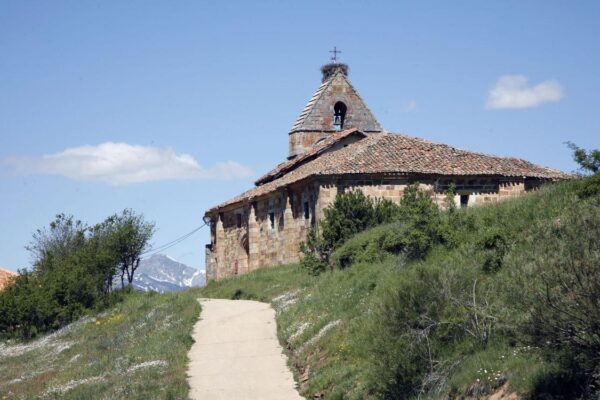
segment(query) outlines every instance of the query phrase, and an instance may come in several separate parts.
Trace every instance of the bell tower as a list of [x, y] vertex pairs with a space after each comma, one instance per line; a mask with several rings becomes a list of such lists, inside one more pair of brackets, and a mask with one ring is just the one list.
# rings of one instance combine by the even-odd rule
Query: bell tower
[[[352, 85], [348, 79], [348, 65], [337, 62], [336, 55], [332, 58], [333, 62], [322, 66], [322, 83], [305, 107], [289, 132], [289, 160], [306, 151], [320, 139], [338, 131], [352, 128], [356, 128], [365, 133], [374, 133], [383, 131], [381, 126]], [[334, 47], [334, 51], [338, 52]]]

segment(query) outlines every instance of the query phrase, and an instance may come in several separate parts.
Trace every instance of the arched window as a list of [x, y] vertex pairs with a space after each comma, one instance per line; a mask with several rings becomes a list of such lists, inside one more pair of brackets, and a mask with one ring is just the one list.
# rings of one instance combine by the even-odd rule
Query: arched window
[[340, 130], [343, 129], [345, 117], [347, 109], [346, 105], [342, 102], [338, 101], [334, 106], [334, 121], [333, 125], [336, 130]]

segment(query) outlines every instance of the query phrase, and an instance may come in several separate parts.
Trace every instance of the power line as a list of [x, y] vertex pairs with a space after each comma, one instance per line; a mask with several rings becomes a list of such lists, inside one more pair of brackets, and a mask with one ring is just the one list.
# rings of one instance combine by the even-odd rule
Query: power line
[[180, 237], [170, 242], [164, 244], [155, 248], [149, 250], [139, 255], [142, 256], [147, 255], [151, 255], [165, 250], [178, 244], [191, 236], [202, 228], [208, 224], [205, 223], [200, 226]]

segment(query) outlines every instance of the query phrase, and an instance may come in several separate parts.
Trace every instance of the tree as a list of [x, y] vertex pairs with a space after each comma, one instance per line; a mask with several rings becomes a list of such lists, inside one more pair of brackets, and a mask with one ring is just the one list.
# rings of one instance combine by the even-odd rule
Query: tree
[[[308, 233], [306, 242], [301, 243], [300, 249], [303, 254], [300, 265], [314, 275], [318, 274], [326, 269], [331, 253], [346, 240], [355, 234], [362, 231], [378, 222], [375, 213], [374, 202], [359, 190], [338, 193], [333, 203], [324, 210], [324, 217], [317, 227], [312, 228]], [[378, 208], [390, 214], [388, 204], [386, 203]]]
[[120, 272], [123, 288], [125, 275], [131, 285], [135, 271], [154, 231], [154, 224], [145, 222], [143, 216], [135, 214], [132, 210], [124, 210], [121, 214], [111, 216], [101, 223], [90, 227], [68, 215], [62, 214], [57, 215], [47, 228], [38, 229], [27, 247], [33, 258], [33, 268], [29, 271], [22, 271], [6, 289], [0, 293], [0, 336], [20, 336], [24, 338], [31, 338], [42, 332], [59, 328], [74, 320], [92, 308], [106, 306], [119, 297], [111, 295], [114, 278]]
[[337, 195], [332, 205], [328, 207], [324, 210], [324, 218], [321, 223], [322, 237], [325, 243], [325, 247], [330, 251], [338, 246], [350, 237], [357, 233], [366, 229], [374, 224], [375, 220], [373, 201], [359, 190], [353, 190], [348, 192]]
[[329, 261], [331, 254], [345, 242], [358, 233], [375, 226], [396, 221], [402, 223], [402, 249], [409, 258], [420, 258], [424, 256], [434, 243], [440, 241], [444, 235], [441, 225], [439, 210], [431, 199], [430, 193], [420, 190], [418, 184], [411, 184], [404, 188], [404, 194], [399, 205], [384, 199], [373, 200], [365, 195], [359, 190], [338, 193], [334, 202], [324, 210], [324, 218], [320, 221], [318, 226], [309, 231], [306, 241], [302, 243], [300, 249], [303, 254], [300, 265], [315, 275], [325, 270], [327, 266], [334, 267]]
[[120, 256], [115, 250], [115, 246], [113, 246], [116, 231], [113, 217], [109, 217], [104, 221], [90, 228], [90, 236], [86, 243], [86, 250], [83, 255], [82, 260], [85, 264], [99, 276], [99, 283], [101, 292], [106, 295], [110, 294], [112, 290], [114, 278], [118, 271]]
[[119, 215], [116, 214], [108, 218], [104, 223], [110, 233], [109, 245], [113, 253], [116, 254], [121, 280], [122, 288], [125, 288], [124, 278], [127, 277], [128, 286], [131, 286], [135, 272], [139, 266], [141, 256], [149, 247], [149, 241], [155, 231], [155, 227], [154, 223], [146, 222], [142, 215], [137, 215], [132, 209], [126, 209]]
[[590, 150], [586, 150], [569, 141], [565, 143], [573, 152], [573, 157], [574, 161], [578, 163], [582, 171], [586, 173], [597, 174], [600, 170], [600, 150], [596, 149]]
[[84, 245], [86, 237], [87, 226], [79, 220], [75, 220], [73, 216], [62, 213], [56, 215], [54, 220], [50, 223], [48, 228], [37, 229], [31, 241], [25, 248], [29, 251], [32, 256], [32, 262], [38, 273], [43, 273], [51, 269], [58, 263], [62, 262], [72, 253]]

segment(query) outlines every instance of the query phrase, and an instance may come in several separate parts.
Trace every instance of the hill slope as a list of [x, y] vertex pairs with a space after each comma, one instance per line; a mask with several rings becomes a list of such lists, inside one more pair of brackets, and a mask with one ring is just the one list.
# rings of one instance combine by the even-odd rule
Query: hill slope
[[54, 333], [26, 343], [11, 341], [0, 342], [0, 399], [42, 398], [53, 399], [186, 399], [189, 388], [186, 381], [187, 353], [192, 344], [191, 333], [192, 327], [198, 316], [200, 307], [197, 301], [197, 291], [189, 290], [181, 293], [163, 294], [134, 292], [126, 295], [122, 302], [102, 313], [85, 317]]
[[[436, 246], [422, 261], [407, 262], [402, 255], [382, 254], [373, 257], [372, 245], [395, 227], [378, 227], [359, 234], [346, 243], [347, 247], [366, 250], [350, 267], [312, 277], [295, 265], [271, 268], [210, 284], [200, 292], [207, 297], [244, 298], [270, 301], [277, 310], [278, 335], [288, 350], [302, 393], [308, 398], [347, 399], [382, 398], [475, 398], [493, 394], [525, 398], [574, 398], [585, 390], [575, 368], [564, 368], [536, 343], [530, 327], [544, 319], [543, 285], [561, 272], [559, 262], [570, 255], [594, 262], [598, 261], [600, 233], [600, 200], [597, 194], [583, 201], [576, 196], [581, 184], [576, 181], [557, 184], [520, 198], [493, 205], [458, 211], [454, 224], [456, 245]], [[554, 354], [564, 350], [557, 341]], [[589, 249], [578, 249], [578, 242]]]

